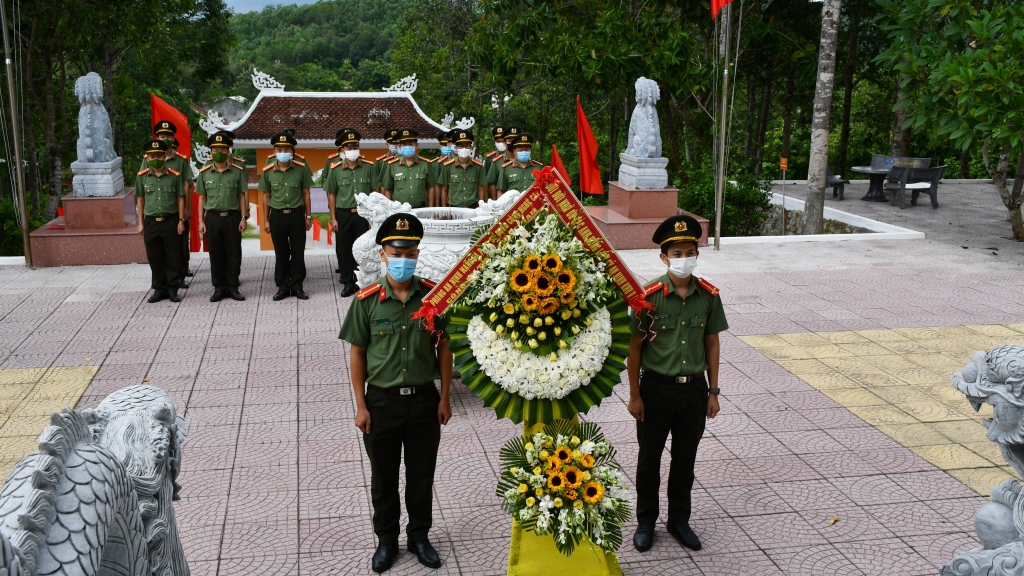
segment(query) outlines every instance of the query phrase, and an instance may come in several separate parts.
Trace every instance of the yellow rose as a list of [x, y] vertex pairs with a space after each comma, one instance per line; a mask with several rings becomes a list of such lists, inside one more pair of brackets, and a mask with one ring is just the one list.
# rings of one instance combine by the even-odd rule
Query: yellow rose
[[543, 324], [543, 320], [540, 318], [535, 318], [533, 324], [536, 327], [541, 327]]
[[581, 509], [583, 508], [583, 504], [582, 500], [576, 500], [573, 504], [574, 508], [577, 509]]
[[549, 457], [549, 453], [546, 450], [542, 450], [539, 455], [540, 460], [545, 460]]
[[504, 326], [503, 326], [500, 325], [495, 328], [495, 333], [499, 335], [503, 334], [504, 332]]
[[568, 320], [571, 316], [572, 318], [572, 313], [570, 310], [566, 310], [562, 312], [561, 317], [564, 320]]
[[545, 440], [544, 446], [550, 448], [553, 444], [553, 443], [552, 439], [549, 438]]
[[519, 493], [526, 493], [528, 489], [527, 485], [523, 483], [521, 483], [518, 488]]
[[510, 334], [511, 339], [516, 340], [518, 340], [519, 336], [519, 335], [518, 331], [512, 331]]
[[534, 448], [534, 446], [532, 442], [529, 442], [525, 444], [525, 448], [526, 450], [530, 450]]
[[574, 446], [578, 446], [581, 442], [581, 441], [577, 436], [573, 436], [570, 441], [570, 443]]
[[542, 331], [541, 331], [537, 336], [539, 340], [544, 341], [546, 340], [546, 332]]
[[506, 322], [506, 326], [510, 328], [513, 327], [514, 327], [515, 323], [513, 319], [509, 318]]
[[562, 507], [563, 503], [562, 499], [560, 497], [556, 497], [553, 502], [554, 506], [557, 507]]
[[498, 317], [497, 313], [491, 313], [491, 314], [489, 317], [489, 321], [492, 322], [496, 321]]
[[529, 315], [527, 314], [521, 314], [519, 318], [520, 323], [527, 324], [529, 323]]
[[549, 355], [549, 360], [553, 362], [557, 361], [558, 359], [558, 357], [556, 353], [552, 352]]
[[527, 507], [533, 507], [536, 501], [533, 497], [528, 497], [525, 502]]
[[537, 341], [538, 340], [532, 339], [530, 340], [529, 340], [528, 344], [531, 349], [536, 349], [539, 345]]
[[574, 335], [578, 335], [580, 331], [581, 331], [579, 327], [575, 325], [573, 325], [572, 328], [571, 328]]
[[526, 332], [528, 335], [532, 335], [536, 334], [536, 330], [532, 327], [527, 326]]
[[561, 327], [555, 327], [553, 330], [553, 331], [556, 336], [560, 336], [562, 331]]
[[584, 481], [589, 481], [591, 478], [591, 473], [588, 471], [584, 471], [582, 475]]
[[573, 311], [572, 309], [572, 316], [576, 318], [577, 318], [580, 316], [580, 312], [578, 309], [574, 309]]
[[503, 312], [506, 314], [513, 314], [515, 310], [515, 306], [511, 303], [506, 303], [503, 307]]
[[536, 467], [532, 470], [535, 475], [539, 475], [543, 472], [542, 471], [541, 467]]
[[582, 458], [582, 453], [578, 450], [573, 450], [572, 454], [574, 460], [578, 460]]
[[592, 325], [592, 320], [589, 318], [588, 318], [584, 320], [585, 323], [588, 327]]
[[550, 326], [550, 325], [554, 324], [554, 320], [552, 317], [548, 316], [544, 318], [544, 322], [545, 324]]
[[564, 341], [566, 340], [559, 340], [559, 348], [562, 349], [566, 349], [568, 348], [568, 344]]
[[536, 488], [535, 490], [535, 494], [538, 498], [539, 497], [543, 496], [544, 492], [543, 489], [539, 488]]
[[508, 471], [514, 475], [518, 473], [518, 469], [517, 467], [513, 467]]
[[521, 340], [517, 339], [513, 341], [514, 347], [519, 348], [521, 348], [523, 344], [522, 344]]

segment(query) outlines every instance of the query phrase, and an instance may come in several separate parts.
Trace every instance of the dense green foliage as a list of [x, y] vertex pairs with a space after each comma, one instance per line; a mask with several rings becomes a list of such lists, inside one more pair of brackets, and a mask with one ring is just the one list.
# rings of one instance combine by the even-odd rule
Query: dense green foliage
[[[723, 195], [722, 236], [745, 236], [760, 235], [770, 209], [771, 189], [771, 182], [750, 172], [741, 176], [736, 180], [728, 182]], [[679, 185], [679, 206], [686, 211], [706, 217], [711, 222], [710, 235], [714, 235], [715, 207], [715, 174], [708, 161], [708, 168], [691, 172], [688, 183]]]
[[[23, 255], [23, 237], [22, 230], [18, 224], [14, 202], [8, 197], [0, 197], [0, 224], [2, 228], [0, 232], [0, 256], [18, 256]], [[30, 220], [30, 228], [33, 230], [43, 225], [46, 221], [40, 216], [32, 216]]]

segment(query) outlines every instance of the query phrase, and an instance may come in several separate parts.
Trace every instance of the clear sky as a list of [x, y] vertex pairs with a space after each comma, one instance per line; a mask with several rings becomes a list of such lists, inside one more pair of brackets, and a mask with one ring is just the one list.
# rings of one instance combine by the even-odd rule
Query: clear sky
[[291, 5], [296, 4], [300, 5], [313, 3], [317, 0], [226, 0], [226, 5], [237, 13], [239, 13], [262, 10], [266, 5]]

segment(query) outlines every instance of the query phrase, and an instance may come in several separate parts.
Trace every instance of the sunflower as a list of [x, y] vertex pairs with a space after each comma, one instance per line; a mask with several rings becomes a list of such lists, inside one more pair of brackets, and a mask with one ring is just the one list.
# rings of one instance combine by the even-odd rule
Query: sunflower
[[562, 304], [567, 304], [567, 305], [571, 302], [576, 298], [575, 293], [571, 290], [563, 290], [560, 295], [560, 300]]
[[559, 446], [555, 451], [553, 457], [558, 460], [560, 464], [570, 462], [572, 458], [572, 452], [570, 448], [563, 446]]
[[551, 457], [546, 459], [546, 466], [547, 466], [546, 470], [549, 474], [555, 472], [561, 466], [561, 462], [555, 457]]
[[567, 291], [572, 290], [576, 284], [576, 279], [574, 273], [569, 269], [561, 269], [556, 276], [556, 282], [561, 289]]
[[540, 271], [541, 267], [541, 258], [535, 255], [530, 255], [526, 257], [522, 268], [531, 273], [535, 273]]
[[548, 276], [544, 274], [537, 274], [533, 280], [532, 287], [539, 296], [547, 296], [552, 293], [555, 287], [555, 282]]
[[591, 481], [584, 486], [582, 493], [584, 501], [590, 504], [594, 504], [598, 502], [603, 498], [604, 488], [599, 482]]
[[543, 257], [543, 266], [544, 270], [553, 273], [559, 272], [562, 268], [562, 259], [556, 254], [550, 254]]
[[571, 488], [569, 488], [565, 490], [565, 497], [571, 500], [575, 500], [578, 498], [578, 494], [576, 490]]
[[532, 275], [527, 271], [523, 269], [517, 269], [511, 274], [510, 285], [515, 291], [524, 292], [530, 288], [532, 281]]
[[563, 472], [567, 488], [578, 488], [583, 482], [582, 473], [579, 468], [572, 466], [568, 466]]
[[588, 469], [593, 467], [595, 463], [595, 460], [593, 456], [589, 454], [583, 454], [580, 460], [580, 462], [583, 467]]
[[528, 293], [522, 296], [521, 303], [524, 310], [529, 311], [533, 311], [537, 310], [540, 300], [536, 294]]
[[565, 476], [559, 473], [554, 474], [549, 474], [548, 479], [548, 488], [553, 491], [559, 491], [565, 488]]
[[539, 312], [543, 315], [549, 315], [555, 313], [559, 307], [559, 303], [558, 299], [554, 298], [546, 298], [541, 300], [539, 306]]

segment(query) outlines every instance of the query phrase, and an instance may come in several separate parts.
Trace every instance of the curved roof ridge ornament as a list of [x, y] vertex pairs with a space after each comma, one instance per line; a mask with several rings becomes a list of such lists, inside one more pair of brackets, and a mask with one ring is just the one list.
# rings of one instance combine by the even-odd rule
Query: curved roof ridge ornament
[[200, 128], [206, 132], [209, 135], [226, 128], [229, 123], [216, 111], [211, 109], [207, 112], [207, 116], [199, 120]]
[[253, 73], [251, 77], [253, 86], [260, 91], [284, 91], [285, 86], [277, 81], [275, 78], [266, 73], [262, 72], [255, 68], [253, 68]]
[[475, 117], [469, 117], [468, 121], [467, 117], [463, 117], [455, 123], [455, 127], [460, 130], [467, 130], [471, 128], [475, 125]]
[[389, 87], [381, 88], [385, 92], [405, 92], [411, 94], [416, 91], [418, 85], [418, 81], [415, 73], [410, 76], [406, 76], [391, 86]]

